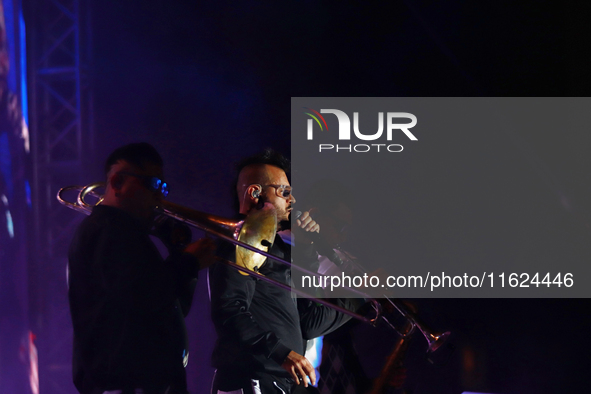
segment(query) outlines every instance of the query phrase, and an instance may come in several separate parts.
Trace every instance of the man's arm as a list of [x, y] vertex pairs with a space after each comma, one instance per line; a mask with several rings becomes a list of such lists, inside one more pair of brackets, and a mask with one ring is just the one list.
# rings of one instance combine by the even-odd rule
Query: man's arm
[[274, 332], [264, 330], [256, 321], [249, 310], [256, 288], [257, 280], [252, 277], [242, 275], [237, 271], [227, 266], [220, 264], [210, 269], [210, 274], [212, 306], [212, 318], [219, 335], [227, 340], [230, 338], [237, 342], [237, 346], [245, 347], [252, 354], [261, 354], [271, 359], [288, 372], [297, 384], [304, 384], [307, 388], [308, 384], [307, 376], [314, 385], [316, 378], [314, 369], [310, 362], [303, 356], [284, 345]]
[[[351, 319], [351, 316], [339, 312], [331, 308], [314, 302], [308, 299], [302, 298], [298, 298], [298, 309], [300, 313], [300, 319], [302, 334], [305, 340], [312, 339], [329, 333], [335, 330]], [[358, 310], [365, 302], [363, 299], [333, 299], [332, 301], [334, 304], [352, 311]]]
[[215, 261], [214, 250], [215, 252], [215, 243], [209, 238], [202, 238], [190, 244], [181, 252], [171, 253], [167, 259], [167, 263], [174, 267], [176, 275], [176, 284], [177, 296], [184, 316], [186, 317], [191, 307], [194, 293], [197, 283], [198, 270], [211, 266]]
[[280, 339], [272, 332], [264, 330], [256, 321], [249, 311], [256, 287], [256, 280], [249, 276], [244, 276], [237, 271], [223, 264], [218, 264], [210, 268], [210, 280], [212, 320], [220, 337], [231, 340], [241, 347], [248, 350], [252, 354], [260, 354], [272, 359], [281, 365], [291, 350], [281, 343]]
[[173, 267], [175, 274], [175, 288], [177, 297], [184, 317], [188, 315], [191, 307], [194, 294], [196, 288], [199, 265], [198, 259], [194, 256], [188, 253], [180, 253], [173, 255], [169, 255], [165, 263]]

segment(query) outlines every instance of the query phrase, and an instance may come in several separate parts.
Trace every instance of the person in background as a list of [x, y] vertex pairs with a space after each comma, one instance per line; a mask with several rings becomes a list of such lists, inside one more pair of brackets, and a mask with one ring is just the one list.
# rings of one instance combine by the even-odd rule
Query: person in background
[[[75, 386], [81, 394], [168, 394], [187, 393], [185, 369], [188, 359], [188, 350], [184, 319], [191, 305], [198, 270], [210, 265], [215, 261], [213, 241], [202, 239], [183, 248], [170, 247], [170, 256], [164, 261], [149, 235], [155, 214], [154, 209], [168, 194], [168, 185], [164, 180], [162, 159], [154, 147], [146, 143], [134, 143], [115, 149], [105, 163], [106, 187], [104, 199], [79, 226], [72, 241], [69, 253], [69, 301], [74, 332], [73, 377]], [[166, 232], [160, 229], [159, 233], [167, 245]]]

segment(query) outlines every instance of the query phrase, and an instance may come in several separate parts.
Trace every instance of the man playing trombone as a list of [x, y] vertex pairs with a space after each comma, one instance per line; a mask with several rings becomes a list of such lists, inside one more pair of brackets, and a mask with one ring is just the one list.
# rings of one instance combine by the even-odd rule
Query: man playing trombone
[[[218, 264], [210, 268], [210, 285], [213, 320], [218, 336], [212, 358], [213, 364], [217, 369], [212, 388], [212, 393], [291, 393], [296, 385], [316, 384], [315, 372], [310, 362], [303, 356], [306, 340], [322, 335], [335, 329], [348, 320], [347, 316], [332, 309], [305, 299], [295, 299], [290, 292], [250, 276], [246, 276], [226, 265]], [[238, 167], [237, 189], [241, 214], [246, 215], [268, 204], [273, 206], [277, 221], [277, 231], [289, 224], [289, 216], [295, 201], [287, 176], [289, 162], [277, 152], [267, 150], [261, 154], [244, 160]], [[299, 247], [298, 256], [302, 255], [312, 264], [318, 260], [307, 234], [319, 231], [319, 226], [310, 216], [308, 212], [303, 212], [292, 228]], [[268, 258], [257, 270], [261, 274], [285, 284], [291, 283], [291, 268]], [[285, 260], [291, 260], [291, 248], [277, 235], [269, 253]], [[235, 250], [227, 250], [226, 259], [235, 260]], [[353, 307], [350, 301], [340, 300], [343, 306]]]
[[170, 394], [187, 393], [184, 367], [187, 363], [188, 353], [184, 319], [189, 310], [196, 282], [197, 271], [214, 263], [213, 242], [203, 239], [184, 248], [170, 245], [170, 256], [164, 261], [148, 234], [154, 217], [154, 209], [168, 193], [168, 185], [163, 181], [162, 158], [150, 144], [138, 143], [124, 146], [114, 151], [107, 160], [105, 167], [107, 181], [104, 199], [81, 224], [77, 230], [69, 251], [69, 300], [74, 332], [73, 379], [76, 387], [81, 394]]

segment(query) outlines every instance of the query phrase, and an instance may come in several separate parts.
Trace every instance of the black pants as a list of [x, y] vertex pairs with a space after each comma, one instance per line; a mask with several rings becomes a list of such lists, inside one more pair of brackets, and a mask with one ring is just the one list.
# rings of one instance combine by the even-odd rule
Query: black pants
[[293, 380], [288, 378], [264, 374], [259, 374], [259, 378], [253, 378], [235, 371], [227, 371], [217, 370], [212, 383], [211, 394], [220, 394], [226, 392], [236, 392], [246, 394], [292, 394], [295, 384]]

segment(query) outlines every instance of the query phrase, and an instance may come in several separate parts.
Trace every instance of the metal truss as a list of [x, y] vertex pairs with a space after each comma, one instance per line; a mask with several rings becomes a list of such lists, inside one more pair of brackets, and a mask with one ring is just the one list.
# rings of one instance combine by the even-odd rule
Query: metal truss
[[68, 311], [66, 278], [67, 250], [73, 230], [83, 217], [57, 204], [56, 192], [63, 186], [83, 183], [82, 176], [92, 158], [93, 146], [92, 95], [89, 76], [90, 48], [90, 17], [88, 3], [84, 0], [30, 0], [28, 4], [27, 26], [29, 53], [29, 78], [31, 89], [30, 116], [33, 158], [33, 189], [35, 257], [30, 269], [34, 289], [31, 293], [33, 329], [38, 338], [40, 391], [45, 394], [75, 393], [71, 378], [71, 356], [72, 330]]

